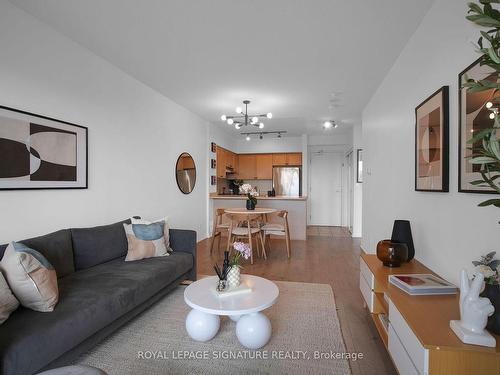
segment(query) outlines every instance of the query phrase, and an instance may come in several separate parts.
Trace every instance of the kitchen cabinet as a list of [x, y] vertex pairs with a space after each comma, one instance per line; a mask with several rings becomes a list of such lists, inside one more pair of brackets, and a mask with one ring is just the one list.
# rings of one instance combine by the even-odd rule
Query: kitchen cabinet
[[257, 179], [270, 180], [272, 179], [273, 154], [257, 154], [256, 157], [256, 173]]
[[220, 147], [217, 147], [216, 154], [216, 173], [218, 178], [226, 178], [226, 150]]
[[238, 171], [237, 175], [239, 179], [257, 179], [257, 170], [256, 155], [250, 154], [239, 154], [238, 157]]
[[302, 164], [302, 153], [287, 153], [286, 156], [286, 165], [297, 166], [301, 166]]
[[279, 166], [286, 165], [286, 154], [282, 153], [278, 154], [272, 154], [272, 162], [273, 166]]
[[272, 165], [275, 166], [301, 166], [302, 164], [302, 153], [279, 153], [277, 154], [272, 154]]

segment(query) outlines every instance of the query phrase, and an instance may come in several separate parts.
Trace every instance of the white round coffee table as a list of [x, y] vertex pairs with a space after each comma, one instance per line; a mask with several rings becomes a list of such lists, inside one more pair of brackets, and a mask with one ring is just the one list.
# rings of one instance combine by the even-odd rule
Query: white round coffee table
[[271, 336], [271, 324], [269, 320], [261, 311], [270, 307], [277, 301], [279, 294], [279, 288], [272, 282], [260, 277], [249, 275], [241, 275], [241, 282], [249, 286], [252, 290], [251, 292], [226, 296], [218, 296], [215, 290], [218, 280], [217, 276], [208, 277], [194, 282], [185, 289], [184, 298], [186, 304], [192, 308], [186, 319], [186, 329], [191, 338], [197, 341], [209, 341], [216, 335], [220, 327], [220, 316], [229, 316], [232, 320], [237, 322], [236, 331], [238, 339], [242, 345], [250, 349], [257, 349], [263, 347], [269, 340]]

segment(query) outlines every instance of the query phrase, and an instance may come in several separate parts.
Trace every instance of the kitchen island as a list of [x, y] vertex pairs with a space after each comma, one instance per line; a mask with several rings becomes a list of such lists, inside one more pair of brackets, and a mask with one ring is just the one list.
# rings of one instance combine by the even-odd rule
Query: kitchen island
[[[288, 219], [290, 231], [290, 236], [292, 240], [306, 240], [307, 210], [307, 197], [303, 196], [298, 197], [286, 196], [277, 196], [273, 197], [261, 196], [256, 198], [258, 199], [257, 207], [269, 207], [278, 210], [284, 210], [288, 211]], [[210, 223], [213, 223], [213, 214], [215, 209], [220, 208], [226, 208], [245, 207], [246, 203], [247, 197], [243, 195], [230, 195], [210, 194]], [[269, 215], [270, 222], [282, 223], [282, 219], [273, 215]]]

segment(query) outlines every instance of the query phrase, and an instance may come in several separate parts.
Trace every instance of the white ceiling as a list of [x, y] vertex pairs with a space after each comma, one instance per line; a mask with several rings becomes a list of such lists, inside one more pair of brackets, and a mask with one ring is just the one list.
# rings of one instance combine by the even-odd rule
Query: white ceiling
[[432, 4], [433, 0], [209, 0], [10, 0], [15, 4], [146, 84], [209, 121], [216, 122], [234, 134], [237, 130], [219, 121], [221, 113], [234, 114], [234, 109], [244, 99], [252, 99], [251, 112], [273, 112], [274, 119], [266, 121], [266, 130], [288, 130], [289, 134], [321, 134], [321, 121], [332, 118], [340, 122], [339, 131], [360, 118], [362, 109], [376, 89]]

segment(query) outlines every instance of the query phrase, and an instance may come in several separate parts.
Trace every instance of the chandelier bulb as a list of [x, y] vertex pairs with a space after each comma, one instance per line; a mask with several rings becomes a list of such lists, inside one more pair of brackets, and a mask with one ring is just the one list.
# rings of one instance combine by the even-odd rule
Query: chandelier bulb
[[259, 117], [254, 116], [254, 118], [253, 116], [251, 120], [252, 122], [253, 123], [257, 123], [259, 119], [257, 118]]
[[271, 119], [273, 116], [271, 112], [270, 112], [266, 114], [266, 117], [269, 119]]
[[241, 114], [243, 112], [241, 107], [237, 106], [235, 110], [236, 110], [236, 113]]
[[222, 115], [221, 118], [222, 121], [226, 121], [227, 118], [226, 115]]
[[264, 123], [262, 122], [260, 122], [259, 127], [261, 129], [265, 128], [264, 127]]
[[489, 109], [491, 109], [493, 105], [493, 103], [491, 102], [487, 102], [486, 104], [486, 108]]
[[227, 124], [232, 125], [234, 122], [234, 120], [230, 118], [228, 119], [227, 120]]
[[235, 129], [239, 130], [241, 127], [241, 125], [237, 123], [236, 125], [235, 123]]
[[495, 113], [493, 112], [491, 113], [490, 113], [489, 117], [490, 119], [494, 119], [495, 117]]
[[246, 141], [250, 141], [251, 139], [251, 138], [248, 134], [246, 137]]

